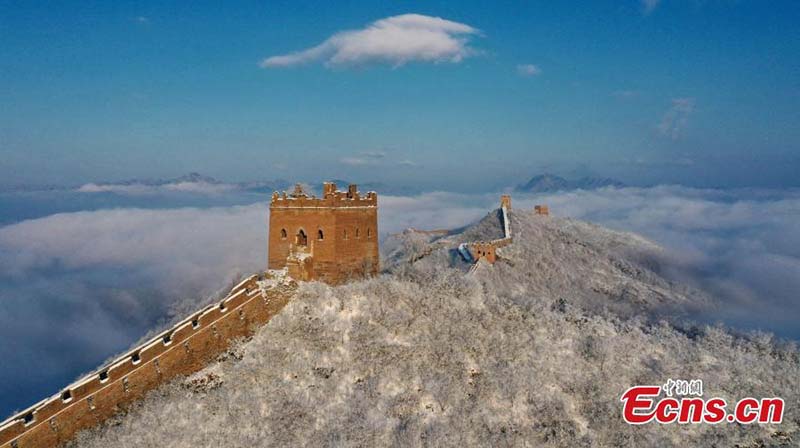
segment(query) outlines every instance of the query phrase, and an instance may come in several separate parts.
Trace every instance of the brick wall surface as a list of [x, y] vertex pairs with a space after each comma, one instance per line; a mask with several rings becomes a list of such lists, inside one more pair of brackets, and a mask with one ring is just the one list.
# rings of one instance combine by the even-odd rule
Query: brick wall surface
[[296, 284], [291, 281], [274, 282], [271, 288], [260, 288], [257, 283], [259, 277], [254, 275], [240, 283], [220, 302], [195, 313], [180, 323], [94, 373], [69, 386], [60, 393], [41, 402], [0, 424], [0, 448], [57, 447], [69, 440], [79, 431], [98, 424], [122, 410], [159, 385], [179, 375], [188, 375], [201, 369], [216, 358], [237, 337], [249, 336], [281, 310], [293, 294]]
[[[314, 259], [310, 266], [313, 270], [308, 279], [317, 279], [334, 285], [351, 279], [377, 274], [379, 266], [377, 215], [377, 193], [371, 192], [362, 197], [353, 184], [347, 192], [337, 191], [334, 184], [326, 183], [323, 199], [302, 195], [292, 196], [273, 194], [270, 206], [268, 245], [268, 269], [281, 269], [287, 266], [287, 257], [299, 245], [297, 236], [301, 231], [307, 236], [306, 248]], [[296, 263], [291, 268], [295, 273], [298, 267]]]

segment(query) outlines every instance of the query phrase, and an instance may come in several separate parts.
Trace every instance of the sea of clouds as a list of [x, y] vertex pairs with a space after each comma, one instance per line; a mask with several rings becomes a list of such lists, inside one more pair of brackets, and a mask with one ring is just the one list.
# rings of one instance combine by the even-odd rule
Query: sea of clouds
[[[250, 205], [164, 208], [115, 208], [54, 214], [0, 226], [0, 336], [5, 342], [0, 347], [4, 368], [0, 370], [0, 413], [6, 414], [47, 396], [113, 354], [123, 350], [155, 326], [183, 314], [221, 291], [240, 276], [266, 267], [268, 209], [265, 201]], [[800, 191], [691, 189], [674, 185], [649, 188], [615, 188], [536, 195], [514, 195], [513, 208], [530, 208], [539, 203], [549, 204], [552, 214], [587, 220], [616, 229], [637, 232], [668, 248], [670, 266], [664, 271], [676, 280], [689, 282], [708, 291], [723, 303], [713, 316], [698, 316], [699, 321], [721, 320], [744, 329], [764, 329], [792, 339], [799, 339], [800, 301], [796, 300], [800, 284]], [[411, 227], [425, 229], [456, 228], [477, 220], [499, 204], [499, 194], [474, 195], [434, 192], [411, 197], [381, 195], [379, 231], [382, 236]]]

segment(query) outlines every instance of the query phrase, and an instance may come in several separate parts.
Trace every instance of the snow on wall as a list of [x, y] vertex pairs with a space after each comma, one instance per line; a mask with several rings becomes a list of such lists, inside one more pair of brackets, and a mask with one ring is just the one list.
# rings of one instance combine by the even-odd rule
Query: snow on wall
[[57, 447], [68, 441], [79, 431], [101, 423], [161, 384], [177, 376], [190, 374], [201, 369], [227, 348], [234, 339], [251, 335], [258, 328], [281, 310], [298, 286], [281, 272], [270, 271], [263, 282], [255, 274], [235, 286], [223, 300], [194, 313], [179, 323], [105, 366], [77, 381], [60, 392], [13, 416], [0, 424], [0, 448]]
[[508, 208], [505, 204], [501, 207], [504, 230], [504, 239], [510, 239], [511, 237], [510, 222], [508, 218]]
[[[477, 263], [481, 258], [493, 264], [497, 258], [497, 249], [513, 242], [510, 227], [510, 221], [508, 217], [508, 210], [510, 207], [510, 195], [503, 195], [501, 198], [501, 218], [503, 222], [504, 237], [499, 239], [488, 241], [479, 241], [471, 243], [460, 244], [458, 250], [464, 260], [468, 262], [473, 262]], [[474, 272], [473, 268], [470, 272]]]

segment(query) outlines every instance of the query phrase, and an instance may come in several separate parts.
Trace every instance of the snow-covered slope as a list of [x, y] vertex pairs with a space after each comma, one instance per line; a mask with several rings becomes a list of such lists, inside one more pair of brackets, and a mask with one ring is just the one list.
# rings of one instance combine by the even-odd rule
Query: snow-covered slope
[[[537, 215], [532, 211], [513, 211], [509, 213], [514, 243], [499, 250], [500, 261], [493, 266], [480, 265], [475, 273], [495, 290], [501, 289], [508, 293], [518, 292], [529, 295], [553, 297], [567, 297], [591, 308], [612, 308], [619, 312], [636, 312], [651, 311], [667, 307], [672, 313], [713, 306], [713, 300], [698, 290], [662, 277], [658, 272], [663, 264], [669, 262], [669, 255], [658, 245], [638, 235], [615, 231], [577, 220]], [[411, 232], [400, 235], [401, 242], [395, 242], [384, 259], [384, 266], [388, 272], [401, 272], [409, 269], [409, 264], [416, 265], [417, 270], [434, 269], [443, 264], [466, 271], [468, 268], [453, 251], [459, 243], [482, 240], [487, 241], [502, 237], [503, 231], [499, 210], [494, 210], [474, 225], [453, 234], [437, 237]]]
[[[657, 274], [660, 248], [642, 238], [575, 221], [536, 216], [526, 212], [511, 212], [513, 244], [501, 250], [501, 260], [469, 274], [450, 256], [453, 244], [469, 239], [492, 239], [499, 225], [494, 211], [478, 224], [449, 235], [414, 236], [405, 251], [402, 235], [387, 256], [387, 273], [378, 278], [336, 287], [315, 283], [303, 284], [297, 297], [250, 341], [243, 341], [231, 354], [192, 378], [162, 387], [127, 415], [79, 437], [76, 447], [312, 446], [778, 446], [799, 441], [800, 364], [797, 348], [774, 341], [769, 335], [734, 336], [724, 328], [672, 324], [652, 319], [651, 309], [666, 304], [677, 307], [708, 299], [694, 290], [670, 282]], [[664, 383], [668, 378], [703, 379], [706, 394], [734, 401], [747, 396], [783, 396], [788, 407], [780, 426], [702, 425], [630, 426], [621, 421], [619, 397], [631, 385]], [[602, 303], [626, 304], [617, 309]]]

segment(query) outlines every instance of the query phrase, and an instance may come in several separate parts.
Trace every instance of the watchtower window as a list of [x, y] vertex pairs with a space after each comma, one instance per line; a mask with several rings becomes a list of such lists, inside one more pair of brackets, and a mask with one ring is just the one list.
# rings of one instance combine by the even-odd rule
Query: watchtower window
[[367, 238], [370, 238], [371, 236], [371, 230], [369, 227], [367, 230]]
[[297, 234], [296, 239], [296, 244], [299, 246], [307, 246], [307, 236], [303, 229], [300, 229]]
[[324, 238], [323, 230], [321, 229], [319, 229], [318, 232], [318, 240], [323, 240]]
[[343, 234], [343, 239], [348, 239], [348, 236], [347, 231], [348, 230], [344, 229]]
[[281, 229], [281, 239], [286, 239], [287, 237], [287, 233], [286, 229]]
[[358, 238], [360, 237], [360, 232], [358, 228], [356, 228], [355, 233], [355, 237]]

